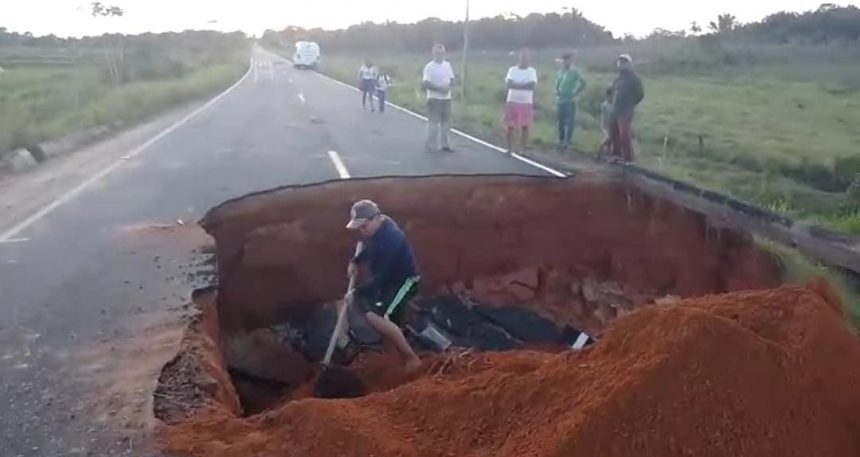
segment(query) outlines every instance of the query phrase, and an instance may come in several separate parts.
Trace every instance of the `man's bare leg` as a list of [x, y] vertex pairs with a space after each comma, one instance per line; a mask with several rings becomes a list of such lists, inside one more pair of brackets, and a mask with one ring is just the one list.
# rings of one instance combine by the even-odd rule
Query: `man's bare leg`
[[421, 365], [420, 359], [411, 348], [399, 327], [390, 321], [376, 314], [368, 312], [366, 315], [368, 322], [382, 337], [387, 342], [395, 347], [404, 360], [407, 371], [416, 371]]

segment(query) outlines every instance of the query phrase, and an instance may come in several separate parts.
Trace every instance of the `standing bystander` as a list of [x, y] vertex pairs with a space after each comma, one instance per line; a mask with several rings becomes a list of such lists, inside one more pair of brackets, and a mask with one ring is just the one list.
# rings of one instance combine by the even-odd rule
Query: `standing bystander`
[[534, 93], [538, 79], [536, 69], [530, 65], [530, 53], [526, 48], [520, 52], [518, 65], [509, 68], [505, 80], [508, 91], [504, 113], [504, 121], [506, 129], [507, 149], [508, 153], [514, 153], [514, 136], [519, 130], [520, 138], [520, 152], [524, 152], [528, 143], [529, 130], [533, 123], [534, 117]]
[[426, 91], [428, 110], [428, 123], [426, 145], [426, 151], [440, 150], [452, 153], [448, 139], [450, 124], [452, 93], [452, 87], [454, 83], [454, 74], [450, 63], [445, 59], [446, 51], [444, 45], [436, 44], [433, 48], [433, 60], [426, 64], [423, 71], [423, 87]]
[[569, 52], [563, 54], [561, 63], [562, 67], [558, 73], [556, 79], [556, 91], [557, 113], [558, 135], [558, 150], [565, 150], [569, 148], [571, 144], [573, 135], [576, 115], [576, 99], [579, 95], [586, 87], [586, 83], [579, 72], [573, 65], [573, 54]]
[[360, 68], [358, 73], [359, 79], [359, 87], [361, 92], [362, 108], [366, 110], [368, 101], [369, 101], [371, 111], [375, 111], [373, 100], [373, 96], [376, 91], [376, 87], [378, 76], [378, 71], [370, 59], [368, 58]]
[[384, 69], [380, 69], [376, 85], [376, 94], [378, 102], [379, 110], [380, 114], [385, 113], [385, 107], [388, 87], [391, 85], [391, 80], [388, 74]]
[[632, 143], [632, 123], [636, 106], [644, 99], [644, 90], [642, 82], [632, 69], [632, 58], [626, 54], [622, 54], [617, 60], [618, 76], [615, 80], [612, 87], [614, 94], [614, 98], [612, 107], [611, 140], [614, 159], [626, 162], [633, 162]]

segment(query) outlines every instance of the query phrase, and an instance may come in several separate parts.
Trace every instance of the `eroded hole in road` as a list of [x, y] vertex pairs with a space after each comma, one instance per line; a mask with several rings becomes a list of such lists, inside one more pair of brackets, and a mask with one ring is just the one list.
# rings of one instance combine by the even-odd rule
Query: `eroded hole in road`
[[[704, 216], [598, 175], [582, 175], [566, 180], [507, 176], [394, 178], [334, 182], [272, 190], [229, 201], [211, 210], [201, 223], [216, 240], [219, 288], [197, 292], [195, 301], [202, 311], [191, 324], [177, 356], [163, 369], [155, 399], [155, 415], [169, 423], [179, 422], [202, 410], [216, 408], [237, 415], [250, 415], [310, 396], [335, 318], [334, 304], [346, 288], [344, 269], [357, 240], [343, 228], [352, 202], [370, 197], [400, 223], [415, 248], [423, 279], [420, 295], [411, 303], [408, 318], [411, 342], [426, 354], [420, 376], [454, 376], [478, 361], [476, 351], [568, 351], [584, 334], [598, 340], [609, 322], [641, 306], [686, 297], [778, 285], [781, 275], [779, 264], [744, 234], [709, 226]], [[341, 353], [340, 364], [348, 364], [364, 383], [367, 393], [385, 391], [416, 380], [401, 374], [396, 357], [377, 350], [378, 338], [359, 326], [353, 330], [366, 349], [352, 359]], [[432, 354], [437, 349], [423, 330], [432, 324], [454, 343], [447, 354]]]

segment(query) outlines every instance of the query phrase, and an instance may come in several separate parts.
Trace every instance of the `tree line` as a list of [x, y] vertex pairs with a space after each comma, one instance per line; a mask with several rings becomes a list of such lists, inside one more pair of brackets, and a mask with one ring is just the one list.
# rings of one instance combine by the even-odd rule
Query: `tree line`
[[[417, 52], [427, 50], [429, 44], [441, 43], [452, 49], [463, 48], [463, 22], [444, 21], [436, 18], [430, 18], [411, 24], [392, 22], [378, 23], [366, 22], [340, 30], [330, 31], [319, 29], [303, 29], [299, 27], [289, 27], [279, 32], [267, 30], [261, 40], [269, 45], [283, 45], [301, 40], [317, 41], [323, 49], [338, 50], [351, 50], [374, 49]], [[569, 8], [564, 13], [532, 14], [523, 17], [512, 14], [507, 14], [471, 21], [469, 25], [470, 45], [482, 49], [497, 49], [524, 46], [545, 47], [563, 44], [574, 46], [586, 46], [610, 43], [614, 41], [613, 35], [601, 26], [587, 19], [577, 9]]]
[[[770, 15], [759, 21], [742, 24], [730, 13], [722, 14], [707, 24], [692, 23], [688, 29], [676, 31], [657, 29], [644, 39], [709, 35], [766, 43], [789, 43], [822, 44], [838, 42], [857, 42], [860, 38], [860, 9], [854, 5], [842, 6], [826, 3], [814, 10], [801, 13], [781, 12]], [[429, 43], [440, 42], [452, 49], [462, 48], [464, 25], [462, 21], [444, 21], [433, 17], [414, 23], [408, 24], [393, 22], [377, 23], [367, 22], [338, 30], [306, 29], [292, 25], [281, 31], [267, 30], [261, 39], [264, 44], [282, 46], [301, 40], [317, 41], [327, 51], [354, 51], [368, 49], [417, 52], [426, 51]], [[616, 37], [602, 26], [587, 19], [575, 8], [567, 8], [563, 13], [533, 14], [523, 17], [512, 14], [505, 14], [473, 21], [469, 25], [470, 45], [479, 49], [512, 49], [524, 46], [537, 48], [552, 47], [581, 47], [636, 40], [633, 36]]]

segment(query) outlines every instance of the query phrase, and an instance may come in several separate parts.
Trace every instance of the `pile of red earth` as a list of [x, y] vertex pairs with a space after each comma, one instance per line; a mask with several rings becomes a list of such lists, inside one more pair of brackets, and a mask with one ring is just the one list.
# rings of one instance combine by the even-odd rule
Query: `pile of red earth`
[[615, 321], [598, 344], [584, 351], [553, 354], [529, 352], [488, 353], [450, 358], [423, 377], [393, 389], [352, 400], [300, 399], [246, 420], [216, 408], [164, 430], [164, 450], [181, 455], [216, 457], [271, 456], [625, 456], [860, 456], [860, 343], [842, 318], [838, 301], [824, 283], [807, 286], [710, 296], [642, 308]]

